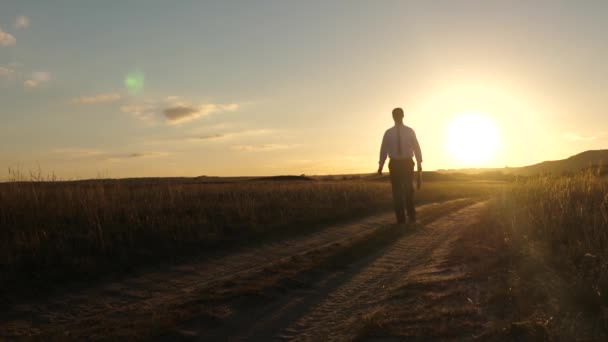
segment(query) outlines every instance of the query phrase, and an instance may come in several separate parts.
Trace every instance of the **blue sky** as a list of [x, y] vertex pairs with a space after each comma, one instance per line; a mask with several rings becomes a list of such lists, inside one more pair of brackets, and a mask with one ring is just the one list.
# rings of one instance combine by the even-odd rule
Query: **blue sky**
[[[586, 149], [606, 148], [608, 135], [605, 105], [608, 92], [608, 20], [608, 3], [601, 1], [474, 2], [470, 1], [409, 2], [401, 1], [8, 1], [0, 3], [0, 167], [0, 179], [6, 178], [8, 167], [27, 171], [40, 168], [46, 173], [54, 172], [62, 178], [161, 176], [298, 174], [368, 172], [375, 170], [381, 134], [391, 125], [390, 110], [397, 105], [406, 108], [406, 123], [417, 131], [425, 157], [425, 169], [477, 166], [515, 166], [568, 156]], [[491, 158], [473, 163], [447, 148], [446, 133], [455, 117], [469, 113], [481, 113], [497, 124], [500, 145]], [[137, 94], [125, 88], [125, 78], [135, 73], [143, 75], [143, 87]]]

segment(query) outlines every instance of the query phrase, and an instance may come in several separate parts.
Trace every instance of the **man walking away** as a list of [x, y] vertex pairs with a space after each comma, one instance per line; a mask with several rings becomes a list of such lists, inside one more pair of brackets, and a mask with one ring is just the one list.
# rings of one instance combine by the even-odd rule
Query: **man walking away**
[[421, 150], [415, 133], [413, 129], [403, 124], [404, 113], [402, 108], [395, 108], [392, 113], [395, 125], [387, 130], [384, 135], [381, 146], [378, 173], [381, 175], [387, 156], [390, 158], [389, 167], [395, 213], [398, 225], [405, 223], [404, 200], [409, 220], [412, 224], [416, 222], [416, 213], [413, 200], [414, 190], [413, 186], [414, 166], [413, 156], [415, 156], [417, 163], [417, 172], [419, 173], [418, 186], [420, 186], [420, 177], [422, 158]]

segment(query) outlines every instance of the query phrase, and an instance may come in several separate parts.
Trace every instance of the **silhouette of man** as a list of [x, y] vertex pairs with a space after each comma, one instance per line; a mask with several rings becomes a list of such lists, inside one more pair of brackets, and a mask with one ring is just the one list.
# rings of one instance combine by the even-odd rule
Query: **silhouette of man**
[[403, 124], [404, 113], [402, 108], [396, 108], [391, 112], [396, 125], [386, 130], [381, 144], [378, 174], [382, 175], [383, 166], [388, 155], [390, 159], [388, 167], [389, 167], [395, 213], [398, 224], [406, 223], [406, 219], [404, 209], [404, 201], [410, 223], [416, 223], [416, 213], [413, 200], [414, 190], [413, 185], [414, 167], [415, 163], [411, 157], [415, 156], [417, 162], [418, 182], [418, 187], [420, 187], [420, 178], [422, 158], [421, 150], [415, 133], [413, 129]]

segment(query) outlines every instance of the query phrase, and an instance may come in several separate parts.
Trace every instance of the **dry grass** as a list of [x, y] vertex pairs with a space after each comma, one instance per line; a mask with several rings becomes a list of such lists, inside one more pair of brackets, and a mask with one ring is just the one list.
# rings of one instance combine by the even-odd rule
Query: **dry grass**
[[[213, 250], [224, 249], [231, 245], [310, 231], [323, 224], [358, 217], [381, 210], [391, 210], [390, 187], [388, 182], [358, 180], [329, 181], [244, 182], [221, 184], [170, 181], [159, 179], [147, 181], [112, 181], [62, 182], [44, 178], [36, 174], [26, 181], [19, 175], [7, 183], [0, 183], [0, 276], [5, 287], [29, 287], [56, 282], [94, 278], [101, 274], [130, 271], [137, 266], [171, 260], [176, 257], [204, 253]], [[423, 203], [481, 195], [497, 187], [494, 183], [446, 183], [426, 183], [423, 191], [417, 194], [417, 203]]]
[[505, 278], [505, 288], [510, 293], [501, 300], [503, 306], [510, 306], [515, 318], [525, 322], [540, 322], [549, 329], [551, 336], [587, 336], [593, 339], [606, 335], [608, 328], [608, 180], [591, 171], [560, 177], [544, 176], [519, 181], [512, 187], [505, 189], [489, 209], [487, 218], [491, 220], [494, 227], [487, 229], [488, 233], [504, 238], [509, 248], [510, 271]]
[[[477, 336], [482, 340], [519, 340], [526, 341], [565, 340], [604, 340], [608, 330], [608, 185], [608, 179], [590, 171], [559, 177], [547, 176], [519, 179], [514, 184], [504, 187], [489, 204], [479, 223], [466, 229], [451, 254], [450, 260], [467, 268], [467, 278], [445, 285], [452, 290], [462, 288], [463, 292], [478, 294], [478, 298], [473, 298], [487, 323]], [[396, 308], [379, 325], [376, 318], [367, 320], [377, 335], [408, 336], [409, 331], [391, 330], [389, 322], [402, 316]], [[414, 333], [429, 336], [438, 329]], [[400, 323], [391, 325], [400, 329], [406, 325]], [[400, 307], [407, 307], [407, 313], [412, 307], [401, 303]], [[404, 298], [421, 297], [419, 293]], [[429, 291], [426, 285], [420, 288]]]
[[546, 244], [559, 267], [571, 267], [592, 284], [599, 296], [598, 300], [608, 304], [606, 297], [608, 293], [608, 225], [608, 178], [597, 176], [592, 171], [565, 177], [541, 177], [522, 181], [505, 191], [499, 199], [494, 212], [513, 234], [515, 238], [532, 238]]

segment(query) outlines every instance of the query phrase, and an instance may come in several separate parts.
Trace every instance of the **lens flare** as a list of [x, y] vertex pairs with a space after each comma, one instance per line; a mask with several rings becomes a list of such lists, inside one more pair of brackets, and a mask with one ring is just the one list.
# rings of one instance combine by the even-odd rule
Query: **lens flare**
[[137, 71], [135, 72], [131, 72], [125, 77], [124, 82], [125, 86], [129, 92], [130, 94], [134, 95], [138, 94], [143, 90], [144, 84], [144, 76], [142, 72]]

